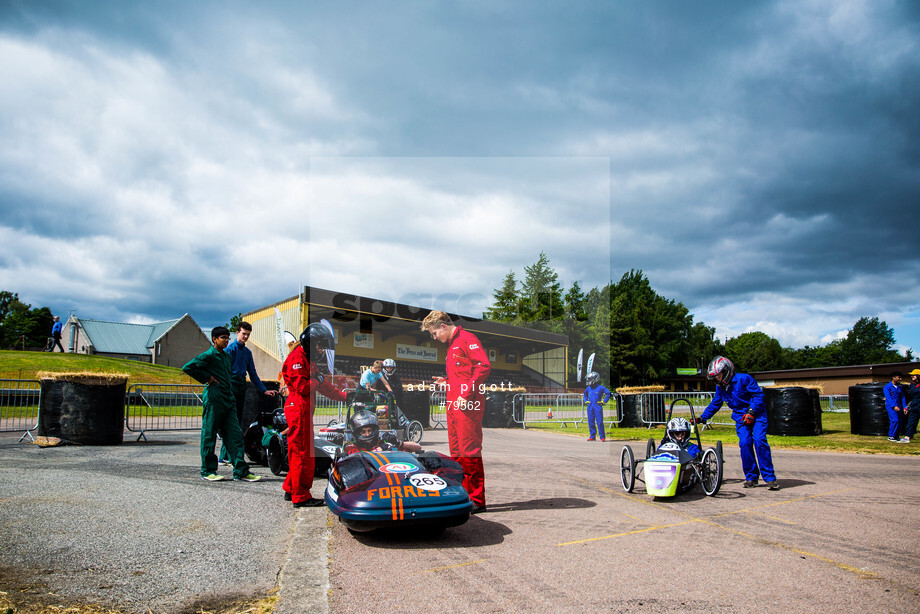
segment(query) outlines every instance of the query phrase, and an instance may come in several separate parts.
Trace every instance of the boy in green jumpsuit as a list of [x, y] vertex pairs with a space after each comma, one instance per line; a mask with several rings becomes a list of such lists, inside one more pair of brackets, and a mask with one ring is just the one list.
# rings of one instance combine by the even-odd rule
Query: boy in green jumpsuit
[[236, 404], [231, 383], [231, 358], [224, 350], [228, 346], [230, 337], [228, 329], [224, 327], [215, 327], [212, 331], [212, 347], [196, 357], [183, 366], [183, 371], [197, 381], [205, 385], [204, 394], [200, 451], [201, 455], [201, 477], [209, 481], [219, 481], [225, 479], [217, 473], [218, 463], [215, 453], [216, 437], [218, 433], [229, 450], [234, 467], [233, 476], [234, 480], [253, 481], [261, 480], [261, 476], [250, 473], [249, 466], [244, 459], [244, 446], [241, 430], [236, 412]]

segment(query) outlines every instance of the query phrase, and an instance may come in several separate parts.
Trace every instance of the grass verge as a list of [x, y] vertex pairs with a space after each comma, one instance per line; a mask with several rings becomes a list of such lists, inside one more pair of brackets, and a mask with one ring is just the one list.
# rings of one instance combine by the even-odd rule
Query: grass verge
[[0, 351], [0, 379], [37, 379], [36, 374], [40, 372], [82, 372], [102, 374], [111, 374], [115, 373], [128, 374], [128, 385], [139, 383], [182, 384], [198, 384], [177, 367], [158, 365], [131, 360], [91, 355], [20, 351]]
[[[768, 440], [772, 448], [871, 454], [920, 455], [920, 438], [909, 444], [898, 444], [887, 441], [887, 436], [872, 436], [854, 435], [850, 433], [850, 418], [849, 413], [823, 412], [822, 417], [823, 434], [819, 436], [783, 436], [769, 435]], [[664, 428], [621, 428], [606, 429], [606, 440], [637, 440], [644, 441], [651, 437], [660, 440], [664, 433]], [[718, 426], [714, 428], [707, 428], [701, 435], [703, 447], [714, 446], [717, 440], [721, 440], [724, 445], [737, 445], [738, 439], [734, 427]], [[542, 423], [527, 424], [528, 429], [559, 433], [588, 438], [588, 423], [582, 423], [575, 427], [562, 427], [556, 424]]]

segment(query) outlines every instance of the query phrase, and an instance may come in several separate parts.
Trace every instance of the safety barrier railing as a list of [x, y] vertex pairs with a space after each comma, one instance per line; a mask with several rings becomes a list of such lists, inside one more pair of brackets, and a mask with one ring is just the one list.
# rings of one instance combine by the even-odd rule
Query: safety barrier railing
[[575, 426], [586, 420], [586, 412], [582, 395], [577, 393], [518, 393], [513, 398], [513, 420], [526, 428], [527, 423], [553, 423], [565, 426], [569, 424]]
[[441, 428], [447, 429], [446, 414], [446, 392], [437, 390], [430, 393], [430, 420], [432, 427], [436, 429]]
[[[327, 398], [321, 394], [316, 394], [313, 418], [314, 427], [325, 427], [331, 422], [341, 422], [345, 419], [347, 411], [347, 407], [345, 403]], [[352, 387], [344, 389], [346, 393], [354, 390]]]
[[125, 429], [139, 434], [137, 440], [146, 439], [145, 431], [164, 431], [195, 430], [201, 428], [204, 385], [149, 384], [140, 383], [132, 385], [127, 389], [125, 407]]
[[819, 395], [822, 411], [841, 413], [849, 413], [849, 395]]
[[[666, 423], [669, 408], [676, 399], [687, 399], [692, 405], [695, 416], [699, 417], [702, 412], [711, 401], [715, 393], [711, 392], [648, 392], [639, 394], [638, 403], [639, 417], [642, 424], [646, 426], [662, 425]], [[731, 419], [731, 410], [723, 405], [723, 409], [708, 422], [715, 425], [733, 425], [734, 423]], [[680, 402], [674, 405], [672, 417], [683, 417], [687, 419], [691, 418], [690, 407], [684, 402]]]
[[0, 380], [0, 432], [16, 432], [23, 431], [20, 442], [26, 438], [34, 441], [31, 431], [38, 428], [41, 387], [40, 380]]

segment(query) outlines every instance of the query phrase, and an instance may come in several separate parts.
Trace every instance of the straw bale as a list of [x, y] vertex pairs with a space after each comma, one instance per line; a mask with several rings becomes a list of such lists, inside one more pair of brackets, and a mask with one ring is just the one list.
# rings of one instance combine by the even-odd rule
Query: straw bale
[[661, 385], [651, 385], [647, 386], [619, 387], [615, 391], [622, 395], [626, 395], [639, 394], [647, 392], [662, 392], [666, 390], [665, 386]]
[[41, 371], [36, 373], [36, 377], [41, 380], [61, 381], [89, 385], [115, 385], [128, 382], [130, 375], [125, 373], [113, 373], [84, 371], [78, 372], [53, 372]]

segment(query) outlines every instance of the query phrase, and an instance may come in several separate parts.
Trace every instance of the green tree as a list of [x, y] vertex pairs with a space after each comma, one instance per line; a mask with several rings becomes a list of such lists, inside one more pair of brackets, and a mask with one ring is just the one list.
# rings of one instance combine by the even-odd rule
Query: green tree
[[0, 347], [43, 347], [50, 334], [53, 323], [53, 316], [47, 307], [33, 308], [29, 305], [19, 300], [18, 295], [4, 291], [0, 295], [0, 314], [4, 315], [0, 323]]
[[735, 363], [737, 369], [744, 372], [777, 370], [786, 368], [786, 354], [778, 341], [762, 332], [756, 331], [742, 334], [735, 338], [728, 339], [725, 344], [725, 355]]
[[586, 310], [586, 296], [582, 291], [579, 283], [576, 280], [564, 297], [566, 318], [570, 318], [579, 321], [586, 321], [588, 318]]
[[688, 340], [693, 318], [682, 304], [662, 297], [653, 290], [649, 281], [640, 270], [632, 270], [622, 276], [619, 282], [610, 288], [610, 320], [609, 339], [611, 367], [619, 384], [641, 384], [652, 383], [662, 376], [673, 372], [677, 364], [687, 357], [689, 345]]
[[549, 266], [549, 260], [544, 252], [541, 252], [536, 263], [525, 268], [525, 277], [522, 283], [521, 295], [524, 299], [523, 306], [527, 311], [523, 314], [525, 321], [538, 321], [549, 322], [562, 319], [565, 315], [565, 307], [562, 296], [562, 289], [558, 279], [558, 274]]
[[716, 356], [725, 354], [724, 348], [719, 340], [715, 335], [715, 328], [707, 326], [702, 322], [696, 322], [690, 329], [688, 337], [688, 347], [683, 366], [695, 367], [704, 373], [709, 362]]
[[493, 293], [493, 297], [494, 301], [492, 305], [487, 311], [483, 313], [483, 318], [493, 320], [504, 322], [511, 322], [519, 318], [520, 314], [521, 304], [514, 272], [510, 271], [506, 276], [500, 289], [496, 289]]
[[853, 326], [845, 339], [841, 341], [840, 346], [841, 360], [847, 365], [872, 364], [896, 362], [902, 361], [903, 357], [891, 348], [895, 342], [894, 331], [883, 321], [876, 318], [861, 317]]

